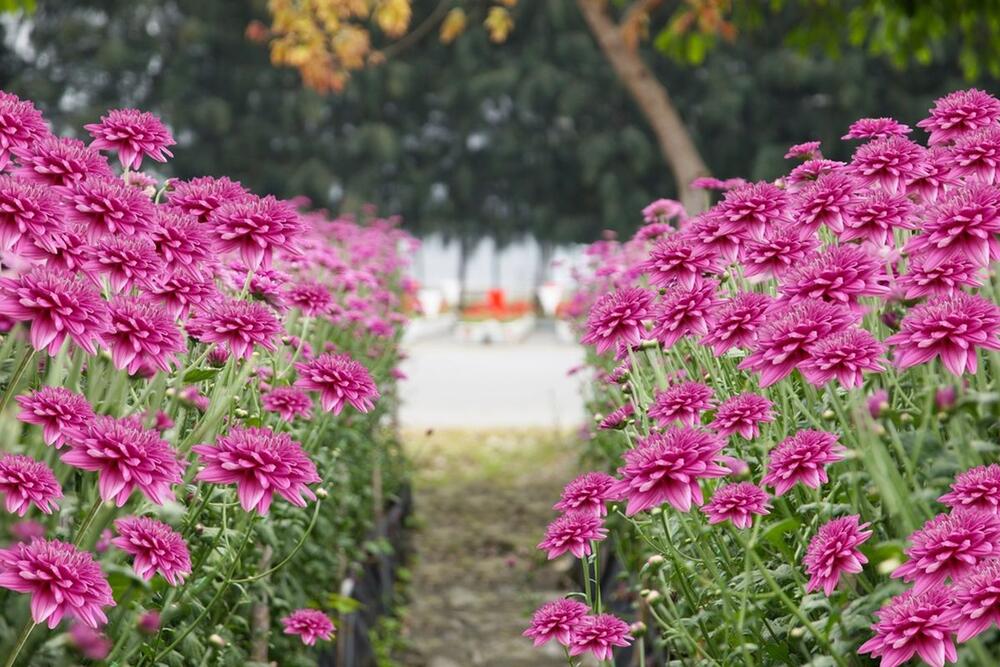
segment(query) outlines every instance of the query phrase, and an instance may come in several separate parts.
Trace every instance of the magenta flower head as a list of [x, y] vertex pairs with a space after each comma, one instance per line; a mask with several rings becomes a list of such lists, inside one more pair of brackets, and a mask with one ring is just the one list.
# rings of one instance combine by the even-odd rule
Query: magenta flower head
[[598, 426], [599, 430], [611, 430], [620, 429], [624, 427], [629, 419], [633, 417], [635, 410], [634, 406], [631, 402], [623, 405], [616, 409], [601, 420]]
[[936, 297], [908, 312], [902, 322], [900, 331], [886, 339], [887, 344], [894, 345], [894, 364], [901, 369], [929, 362], [936, 357], [940, 358], [946, 369], [954, 375], [961, 376], [966, 372], [975, 374], [977, 367], [977, 348], [992, 350], [1000, 349], [1000, 308], [985, 298], [956, 291], [952, 296]]
[[269, 351], [276, 350], [275, 339], [282, 330], [281, 324], [270, 308], [258, 302], [250, 302], [228, 299], [214, 305], [212, 309], [196, 314], [187, 324], [187, 332], [198, 340], [207, 343], [214, 343], [225, 346], [238, 358], [248, 359], [252, 356], [254, 346], [258, 345]]
[[14, 398], [22, 408], [17, 418], [22, 422], [42, 426], [44, 443], [59, 448], [63, 445], [67, 434], [76, 428], [80, 427], [93, 418], [94, 412], [85, 397], [61, 387], [44, 386], [35, 391]]
[[859, 524], [860, 515], [853, 515], [829, 521], [820, 527], [816, 535], [811, 539], [803, 562], [810, 577], [806, 590], [812, 592], [822, 588], [826, 596], [830, 596], [836, 587], [842, 574], [855, 574], [861, 572], [864, 564], [869, 561], [857, 548], [872, 536], [868, 523]]
[[223, 300], [214, 280], [204, 276], [191, 276], [180, 273], [174, 273], [161, 277], [149, 292], [150, 299], [162, 307], [169, 316], [176, 319], [188, 315], [191, 311], [206, 313], [216, 304]]
[[757, 329], [763, 325], [768, 311], [774, 302], [770, 296], [753, 292], [740, 292], [727, 299], [722, 300], [713, 313], [712, 326], [708, 334], [701, 340], [702, 344], [712, 347], [714, 354], [720, 356], [737, 347], [748, 347], [755, 339]]
[[1000, 174], [1000, 126], [992, 125], [958, 139], [952, 151], [954, 170], [957, 175], [965, 176], [969, 180], [991, 185], [998, 182], [998, 174]]
[[697, 284], [691, 289], [672, 288], [664, 296], [656, 308], [654, 316], [654, 328], [651, 335], [662, 343], [666, 348], [670, 348], [685, 336], [704, 336], [708, 334], [714, 311], [722, 302], [716, 295], [717, 282], [706, 280]]
[[955, 164], [950, 149], [939, 147], [933, 147], [925, 152], [921, 175], [909, 181], [908, 186], [908, 193], [924, 204], [933, 204], [946, 190], [950, 190], [961, 185], [961, 180], [955, 170]]
[[166, 207], [158, 207], [155, 227], [150, 234], [157, 252], [170, 272], [179, 272], [194, 276], [212, 273], [216, 262], [214, 241], [207, 226], [198, 222], [197, 218]]
[[552, 560], [567, 552], [578, 558], [583, 558], [591, 554], [591, 542], [604, 540], [607, 536], [607, 531], [603, 525], [603, 518], [591, 511], [567, 513], [559, 517], [547, 527], [544, 539], [538, 544], [537, 549], [548, 551], [548, 559]]
[[110, 639], [102, 633], [83, 624], [75, 623], [69, 628], [69, 633], [72, 643], [83, 656], [91, 660], [104, 660], [108, 655], [113, 645]]
[[62, 490], [53, 472], [47, 465], [28, 456], [13, 454], [3, 454], [0, 458], [0, 492], [6, 495], [6, 511], [24, 516], [32, 503], [45, 514], [50, 514], [53, 508], [58, 509], [57, 499], [62, 498]]
[[611, 660], [613, 655], [613, 647], [628, 647], [633, 639], [628, 624], [611, 614], [601, 614], [594, 616], [584, 616], [577, 624], [572, 632], [569, 649], [569, 655], [575, 656], [590, 652], [599, 660]]
[[152, 242], [144, 237], [107, 237], [96, 241], [90, 252], [90, 258], [83, 264], [83, 270], [98, 281], [100, 276], [106, 278], [111, 292], [117, 294], [137, 288], [152, 289], [163, 270], [163, 264]]
[[103, 608], [116, 606], [111, 589], [100, 567], [89, 552], [80, 551], [73, 545], [55, 540], [33, 539], [30, 544], [18, 543], [7, 549], [0, 549], [0, 586], [16, 592], [31, 594], [31, 612], [34, 623], [46, 623], [50, 629], [55, 628], [64, 616], [74, 618], [94, 629], [108, 622]]
[[314, 609], [303, 608], [294, 611], [281, 619], [284, 629], [284, 634], [300, 636], [304, 645], [313, 646], [318, 639], [329, 641], [335, 631], [334, 624], [326, 614]]
[[142, 192], [127, 185], [119, 179], [107, 176], [82, 179], [72, 182], [65, 190], [65, 208], [67, 219], [79, 227], [82, 234], [92, 241], [107, 236], [131, 236], [145, 234], [152, 229], [156, 207]]
[[732, 522], [735, 527], [742, 529], [748, 528], [752, 525], [753, 515], [768, 515], [770, 507], [768, 500], [769, 496], [765, 491], [756, 485], [748, 482], [742, 482], [720, 486], [716, 489], [710, 501], [703, 508], [704, 513], [709, 516], [709, 524], [717, 524], [728, 520]]
[[334, 303], [332, 295], [327, 287], [317, 281], [301, 281], [290, 286], [285, 295], [289, 305], [298, 308], [305, 316], [314, 317], [325, 315]]
[[858, 245], [833, 245], [807, 259], [783, 275], [779, 287], [783, 299], [793, 303], [809, 299], [815, 299], [857, 307], [859, 297], [888, 295], [887, 278], [883, 263], [877, 256]]
[[904, 298], [909, 299], [917, 299], [929, 296], [947, 296], [961, 290], [962, 287], [981, 287], [983, 283], [982, 268], [968, 259], [960, 255], [955, 255], [934, 265], [926, 256], [911, 256], [907, 273], [899, 277], [897, 284], [904, 289]]
[[653, 402], [648, 410], [649, 417], [656, 420], [662, 427], [674, 422], [679, 422], [684, 425], [695, 426], [700, 422], [701, 414], [714, 406], [714, 393], [710, 387], [700, 383], [688, 381], [676, 384], [663, 391], [656, 393]]
[[295, 385], [306, 390], [320, 392], [321, 403], [324, 410], [339, 415], [347, 402], [360, 412], [369, 412], [380, 394], [368, 370], [345, 354], [325, 353], [307, 362], [295, 364], [300, 377]]
[[24, 235], [44, 244], [50, 234], [60, 230], [61, 226], [61, 212], [58, 200], [49, 188], [0, 174], [0, 251], [10, 251]]
[[718, 407], [709, 428], [717, 432], [719, 436], [724, 437], [737, 433], [745, 439], [750, 440], [760, 436], [760, 424], [773, 422], [775, 418], [771, 401], [760, 395], [752, 393], [744, 393], [728, 399]]
[[262, 406], [266, 411], [279, 414], [284, 421], [292, 422], [297, 416], [307, 420], [311, 418], [312, 400], [307, 393], [296, 387], [277, 387], [261, 395]]
[[983, 91], [974, 88], [967, 90], [954, 92], [937, 100], [928, 118], [919, 121], [916, 125], [930, 133], [929, 144], [933, 145], [951, 142], [977, 130], [995, 124], [1000, 117], [1000, 100]]
[[109, 317], [107, 305], [96, 288], [71, 274], [61, 271], [40, 267], [18, 277], [0, 279], [0, 313], [16, 321], [31, 321], [30, 340], [35, 350], [46, 350], [52, 356], [56, 355], [68, 335], [77, 345], [90, 354], [96, 354], [99, 338], [109, 330]]
[[995, 514], [972, 509], [955, 509], [949, 514], [941, 514], [927, 521], [922, 528], [910, 536], [911, 545], [906, 551], [909, 560], [894, 570], [890, 576], [914, 583], [914, 591], [918, 594], [934, 588], [942, 588], [948, 578], [954, 581], [976, 570], [979, 563], [1000, 556], [1000, 518]]
[[782, 441], [770, 452], [765, 475], [760, 484], [774, 487], [776, 496], [781, 496], [799, 482], [810, 488], [817, 488], [829, 480], [824, 466], [843, 460], [845, 448], [838, 444], [838, 436], [827, 432], [812, 430], [802, 430]]
[[294, 241], [305, 229], [296, 208], [289, 202], [279, 200], [270, 195], [263, 198], [251, 198], [224, 203], [212, 212], [208, 222], [214, 234], [220, 251], [238, 253], [242, 261], [252, 269], [271, 266], [271, 257], [275, 251], [295, 252]]
[[878, 389], [871, 394], [867, 400], [867, 405], [869, 413], [872, 419], [877, 419], [882, 413], [882, 412], [890, 407], [889, 395], [887, 390], [883, 389]]
[[712, 250], [726, 263], [735, 261], [740, 247], [741, 239], [723, 231], [725, 219], [719, 212], [717, 207], [692, 219], [686, 226], [684, 232], [686, 236], [690, 237], [692, 243], [698, 243]]
[[791, 146], [786, 152], [784, 156], [785, 159], [816, 159], [821, 157], [820, 151], [821, 141], [809, 141]]
[[286, 434], [280, 434], [266, 428], [246, 428], [234, 427], [227, 435], [217, 437], [215, 445], [199, 445], [192, 448], [205, 466], [195, 478], [200, 481], [223, 484], [235, 484], [241, 505], [247, 511], [255, 511], [261, 515], [267, 515], [275, 492], [297, 507], [305, 507], [307, 498], [313, 500], [317, 498], [307, 485], [320, 482], [315, 466], [298, 443]]
[[11, 149], [20, 166], [14, 170], [13, 175], [30, 182], [62, 188], [90, 177], [102, 177], [113, 178], [114, 176], [107, 162], [101, 155], [78, 140], [71, 138], [59, 138], [49, 135], [31, 144]]
[[187, 545], [181, 535], [166, 524], [148, 517], [127, 517], [114, 520], [114, 524], [119, 536], [111, 540], [111, 544], [134, 557], [133, 569], [139, 576], [148, 581], [159, 571], [172, 586], [180, 585], [191, 572], [192, 565]]
[[218, 178], [206, 176], [195, 178], [189, 181], [173, 181], [172, 189], [167, 196], [170, 206], [177, 208], [186, 214], [196, 217], [199, 222], [207, 222], [211, 213], [225, 203], [248, 200], [253, 197], [240, 183], [231, 181], [227, 176]]
[[876, 635], [858, 649], [859, 654], [869, 653], [874, 658], [881, 658], [880, 667], [898, 667], [916, 655], [933, 667], [943, 667], [945, 662], [957, 662], [957, 653], [952, 637], [956, 626], [949, 613], [952, 603], [952, 594], [948, 589], [940, 588], [920, 594], [910, 590], [893, 598], [876, 613], [879, 620], [872, 627]]
[[4, 170], [9, 163], [12, 149], [27, 146], [48, 135], [49, 131], [42, 115], [30, 101], [22, 100], [15, 95], [0, 91], [0, 171]]
[[885, 117], [877, 118], [863, 118], [856, 121], [849, 127], [848, 133], [841, 137], [842, 140], [863, 139], [873, 139], [891, 136], [905, 136], [912, 131], [910, 127], [891, 118]]
[[767, 228], [774, 225], [792, 223], [787, 192], [772, 184], [765, 182], [758, 182], [736, 188], [727, 192], [723, 201], [718, 205], [717, 210], [722, 220], [720, 233], [733, 235], [741, 241], [751, 239], [763, 239]]
[[654, 244], [648, 259], [639, 265], [638, 269], [649, 275], [650, 283], [654, 286], [667, 287], [674, 283], [686, 289], [692, 289], [703, 275], [717, 273], [722, 270], [722, 260], [713, 248], [694, 242], [682, 234], [674, 234]]
[[928, 208], [919, 234], [912, 237], [905, 247], [906, 252], [923, 258], [927, 266], [934, 266], [954, 257], [966, 259], [982, 268], [1000, 257], [1000, 244], [995, 237], [1000, 231], [1000, 188], [975, 184], [958, 190], [936, 205]]
[[822, 224], [835, 233], [843, 231], [845, 222], [849, 214], [849, 207], [854, 199], [858, 184], [848, 175], [837, 171], [819, 177], [816, 181], [805, 184], [796, 192], [793, 204], [795, 210], [796, 222], [794, 226], [802, 229], [804, 233], [815, 233]]
[[554, 505], [553, 509], [568, 513], [575, 512], [588, 512], [602, 517], [607, 514], [606, 502], [614, 499], [611, 489], [615, 483], [615, 479], [609, 475], [599, 472], [588, 472], [572, 480], [563, 490], [560, 501]]
[[848, 171], [863, 185], [876, 185], [891, 193], [904, 192], [908, 182], [922, 175], [922, 161], [924, 149], [913, 142], [901, 136], [894, 135], [876, 139], [859, 147], [855, 152]]
[[663, 199], [661, 198], [644, 207], [642, 211], [643, 218], [646, 223], [665, 222], [673, 218], [679, 218], [683, 219], [685, 216], [685, 210], [682, 204], [678, 201], [671, 199]]
[[693, 504], [700, 506], [704, 502], [699, 480], [727, 476], [731, 471], [717, 462], [725, 444], [723, 440], [713, 434], [687, 427], [671, 429], [663, 433], [655, 433], [639, 441], [636, 447], [624, 453], [624, 465], [617, 470], [621, 478], [610, 491], [613, 497], [627, 500], [626, 514], [630, 516], [667, 502], [680, 511], [688, 512]]
[[154, 634], [161, 628], [161, 617], [159, 612], [155, 610], [150, 610], [141, 614], [137, 621], [137, 626], [139, 630], [145, 634]]
[[155, 304], [133, 297], [120, 297], [110, 303], [111, 331], [103, 335], [103, 341], [110, 351], [114, 365], [120, 369], [126, 369], [131, 376], [143, 368], [153, 367], [168, 373], [172, 365], [177, 363], [177, 354], [186, 351], [187, 347], [177, 324], [165, 311]]
[[994, 559], [981, 564], [976, 571], [956, 581], [949, 591], [952, 596], [952, 604], [947, 616], [956, 624], [957, 641], [963, 643], [984, 632], [994, 625], [1000, 626], [1000, 560]]
[[653, 295], [647, 290], [629, 287], [601, 296], [591, 309], [586, 325], [586, 333], [581, 340], [585, 344], [595, 344], [597, 353], [601, 354], [621, 343], [633, 346], [638, 345], [644, 337], [645, 331], [642, 321], [650, 316]]
[[72, 449], [61, 456], [63, 463], [85, 470], [97, 472], [99, 476], [99, 490], [101, 498], [106, 501], [114, 501], [119, 508], [127, 502], [133, 490], [137, 487], [153, 503], [159, 505], [174, 497], [172, 486], [181, 482], [183, 467], [177, 455], [156, 431], [144, 429], [138, 419], [130, 418], [118, 419], [108, 416], [97, 416], [75, 431], [67, 439]]
[[813, 253], [819, 245], [815, 237], [803, 234], [801, 228], [795, 225], [772, 226], [767, 232], [762, 240], [749, 240], [742, 245], [740, 255], [744, 276], [749, 279], [757, 279], [782, 276], [791, 268], [797, 265]]
[[1000, 515], [1000, 465], [991, 464], [972, 468], [958, 475], [951, 487], [951, 491], [941, 496], [938, 500], [954, 509], [965, 508], [978, 510]]
[[916, 228], [915, 209], [913, 202], [903, 193], [892, 194], [882, 190], [873, 189], [865, 192], [853, 202], [848, 211], [848, 215], [844, 222], [844, 230], [838, 235], [841, 241], [866, 241], [880, 247], [894, 246], [894, 230], [899, 229], [911, 230]]
[[885, 370], [881, 363], [884, 347], [869, 331], [855, 327], [834, 334], [813, 344], [808, 348], [809, 358], [798, 367], [807, 381], [816, 386], [822, 386], [836, 379], [845, 388], [860, 387], [863, 383], [863, 373], [866, 371], [878, 373]]
[[826, 175], [842, 171], [846, 165], [842, 162], [828, 159], [810, 159], [794, 168], [784, 179], [785, 187], [793, 194]]
[[540, 646], [554, 639], [560, 644], [569, 647], [573, 630], [582, 618], [588, 614], [590, 608], [580, 601], [569, 599], [559, 599], [543, 605], [534, 612], [530, 626], [523, 632], [523, 636], [531, 638], [535, 647]]
[[101, 118], [99, 123], [87, 124], [83, 126], [94, 139], [90, 146], [96, 149], [117, 152], [121, 165], [126, 169], [139, 170], [144, 156], [159, 162], [164, 162], [174, 155], [167, 149], [176, 143], [170, 133], [159, 118], [150, 113], [129, 108], [111, 110]]

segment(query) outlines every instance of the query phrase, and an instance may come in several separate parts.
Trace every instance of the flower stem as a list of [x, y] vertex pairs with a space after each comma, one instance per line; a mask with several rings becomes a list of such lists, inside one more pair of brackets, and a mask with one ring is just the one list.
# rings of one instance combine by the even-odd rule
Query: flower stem
[[24, 625], [13, 649], [8, 656], [3, 667], [13, 667], [20, 653], [26, 644], [32, 631], [36, 627], [37, 623], [30, 621]]
[[25, 371], [30, 364], [35, 355], [36, 351], [33, 349], [25, 353], [12, 375], [5, 391], [0, 401], [0, 415], [4, 412], [15, 392]]
[[80, 547], [83, 543], [89, 530], [95, 519], [103, 502], [99, 495], [78, 528], [76, 536], [73, 542], [74, 546]]

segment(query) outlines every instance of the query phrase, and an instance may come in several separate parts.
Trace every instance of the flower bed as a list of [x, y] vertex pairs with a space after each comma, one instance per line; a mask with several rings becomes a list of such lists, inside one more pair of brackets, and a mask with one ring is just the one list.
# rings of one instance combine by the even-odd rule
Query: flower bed
[[[598, 378], [588, 406], [599, 416], [586, 453], [597, 470], [568, 484], [540, 547], [552, 558], [568, 552], [581, 559], [583, 591], [541, 608], [526, 635], [564, 644], [571, 665], [584, 652], [605, 659], [627, 645], [652, 664], [745, 665], [901, 665], [905, 663], [993, 665], [1000, 650], [1000, 452], [996, 445], [1000, 397], [1000, 284], [992, 265], [1000, 256], [1000, 100], [974, 89], [941, 98], [919, 126], [929, 134], [927, 147], [908, 138], [912, 128], [888, 118], [858, 120], [843, 139], [860, 142], [848, 164], [823, 158], [818, 141], [794, 146], [786, 157], [802, 162], [775, 183], [700, 179], [699, 185], [725, 191], [718, 205], [689, 220], [675, 203], [658, 201], [645, 210], [646, 224], [624, 245], [607, 239], [590, 247], [594, 271], [583, 276], [573, 307]], [[625, 570], [616, 585], [603, 565], [611, 558]], [[631, 626], [605, 612], [634, 615]]]
[[[92, 143], [54, 136], [31, 103], [0, 92], [0, 241], [4, 270], [1, 278], [0, 421], [5, 437], [0, 476], [7, 512], [0, 519], [7, 544], [0, 551], [0, 634], [6, 664], [71, 664], [83, 657], [119, 664], [315, 665], [323, 644], [334, 640], [338, 618], [358, 608], [343, 582], [363, 577], [369, 563], [389, 547], [383, 515], [405, 489], [406, 470], [393, 425], [406, 245], [414, 243], [389, 220], [338, 218], [298, 210], [292, 203], [254, 195], [226, 177], [160, 182], [138, 168], [171, 157], [172, 136], [157, 117], [134, 110], [114, 110], [87, 128]], [[100, 151], [116, 155], [121, 169], [115, 170]]]

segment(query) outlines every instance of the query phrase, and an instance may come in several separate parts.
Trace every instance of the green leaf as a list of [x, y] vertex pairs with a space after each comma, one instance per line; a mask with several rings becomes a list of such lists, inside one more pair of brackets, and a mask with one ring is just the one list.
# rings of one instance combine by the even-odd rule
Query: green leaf
[[187, 383], [194, 383], [203, 381], [215, 377], [218, 373], [220, 369], [216, 368], [196, 368], [188, 371], [184, 376], [183, 380]]

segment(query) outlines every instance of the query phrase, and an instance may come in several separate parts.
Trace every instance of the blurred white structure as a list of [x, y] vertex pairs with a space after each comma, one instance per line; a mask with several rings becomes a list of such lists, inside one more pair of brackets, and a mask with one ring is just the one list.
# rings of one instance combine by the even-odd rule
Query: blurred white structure
[[561, 301], [565, 290], [561, 284], [555, 282], [549, 281], [538, 287], [537, 294], [542, 310], [546, 317], [552, 317], [554, 316]]

